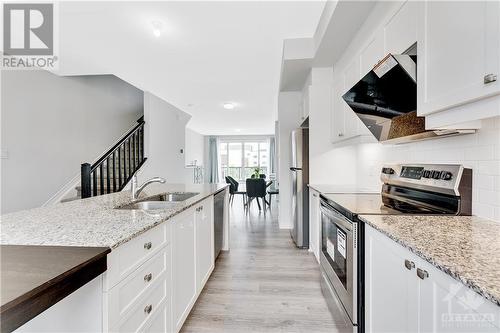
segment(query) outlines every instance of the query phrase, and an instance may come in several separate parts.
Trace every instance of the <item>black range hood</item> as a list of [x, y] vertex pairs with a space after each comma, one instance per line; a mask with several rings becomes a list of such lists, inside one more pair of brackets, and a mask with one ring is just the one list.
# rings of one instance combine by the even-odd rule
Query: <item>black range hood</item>
[[389, 54], [382, 60], [355, 85], [342, 96], [344, 100], [356, 114], [379, 142], [400, 143], [446, 136], [470, 133], [474, 133], [474, 130], [457, 130], [453, 129], [437, 130], [425, 130], [425, 117], [417, 117], [417, 98], [416, 55], [401, 54], [397, 55]]

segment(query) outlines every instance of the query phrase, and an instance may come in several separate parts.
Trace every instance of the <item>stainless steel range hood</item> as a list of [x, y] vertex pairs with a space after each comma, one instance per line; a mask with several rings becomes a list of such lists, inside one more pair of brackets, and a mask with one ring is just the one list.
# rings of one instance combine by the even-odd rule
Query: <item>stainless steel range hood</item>
[[380, 142], [395, 143], [400, 143], [458, 135], [474, 133], [475, 129], [451, 129], [425, 130], [425, 117], [417, 117], [417, 91], [416, 56], [407, 54], [395, 55], [389, 54], [381, 61], [342, 97], [345, 101], [373, 134]]

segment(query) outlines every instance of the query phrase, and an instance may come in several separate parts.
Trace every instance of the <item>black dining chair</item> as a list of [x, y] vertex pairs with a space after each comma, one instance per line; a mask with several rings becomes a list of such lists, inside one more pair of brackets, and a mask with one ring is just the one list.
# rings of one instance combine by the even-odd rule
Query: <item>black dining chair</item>
[[239, 184], [234, 178], [230, 176], [225, 176], [226, 183], [230, 184], [229, 188], [230, 198], [231, 205], [233, 203], [234, 199], [234, 195], [242, 195], [243, 200], [243, 204], [246, 205], [246, 192], [244, 191], [240, 191], [238, 190], [239, 186]]
[[259, 200], [259, 198], [261, 199], [265, 210], [266, 206], [266, 188], [267, 188], [265, 179], [261, 178], [247, 178], [246, 181], [246, 194], [248, 199], [247, 202], [247, 208], [250, 208], [250, 204], [253, 199], [256, 199], [259, 209], [262, 210]]

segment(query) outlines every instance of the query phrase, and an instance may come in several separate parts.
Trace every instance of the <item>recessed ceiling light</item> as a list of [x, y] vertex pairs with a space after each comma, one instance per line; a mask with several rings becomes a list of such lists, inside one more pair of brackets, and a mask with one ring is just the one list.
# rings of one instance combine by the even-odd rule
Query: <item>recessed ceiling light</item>
[[153, 30], [153, 35], [156, 37], [160, 37], [163, 29], [163, 22], [156, 20], [155, 20], [151, 22], [151, 23]]
[[237, 128], [233, 130], [236, 132], [241, 132], [241, 129]]
[[223, 104], [224, 109], [231, 110], [235, 108], [235, 105], [233, 103], [227, 102]]

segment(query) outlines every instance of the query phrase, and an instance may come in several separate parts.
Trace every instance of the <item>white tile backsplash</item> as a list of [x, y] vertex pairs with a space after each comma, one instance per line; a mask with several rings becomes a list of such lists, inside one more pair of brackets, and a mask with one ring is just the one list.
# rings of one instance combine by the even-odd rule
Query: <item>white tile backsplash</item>
[[[462, 164], [466, 167], [473, 169], [473, 214], [483, 217], [500, 221], [500, 117], [482, 120], [482, 127], [476, 134], [452, 137], [398, 145], [386, 145], [377, 143], [363, 144], [351, 147], [356, 150], [357, 158], [356, 176], [358, 186], [371, 188], [375, 190], [380, 190], [379, 170], [384, 163], [451, 163]], [[372, 172], [375, 167], [376, 172]]]

